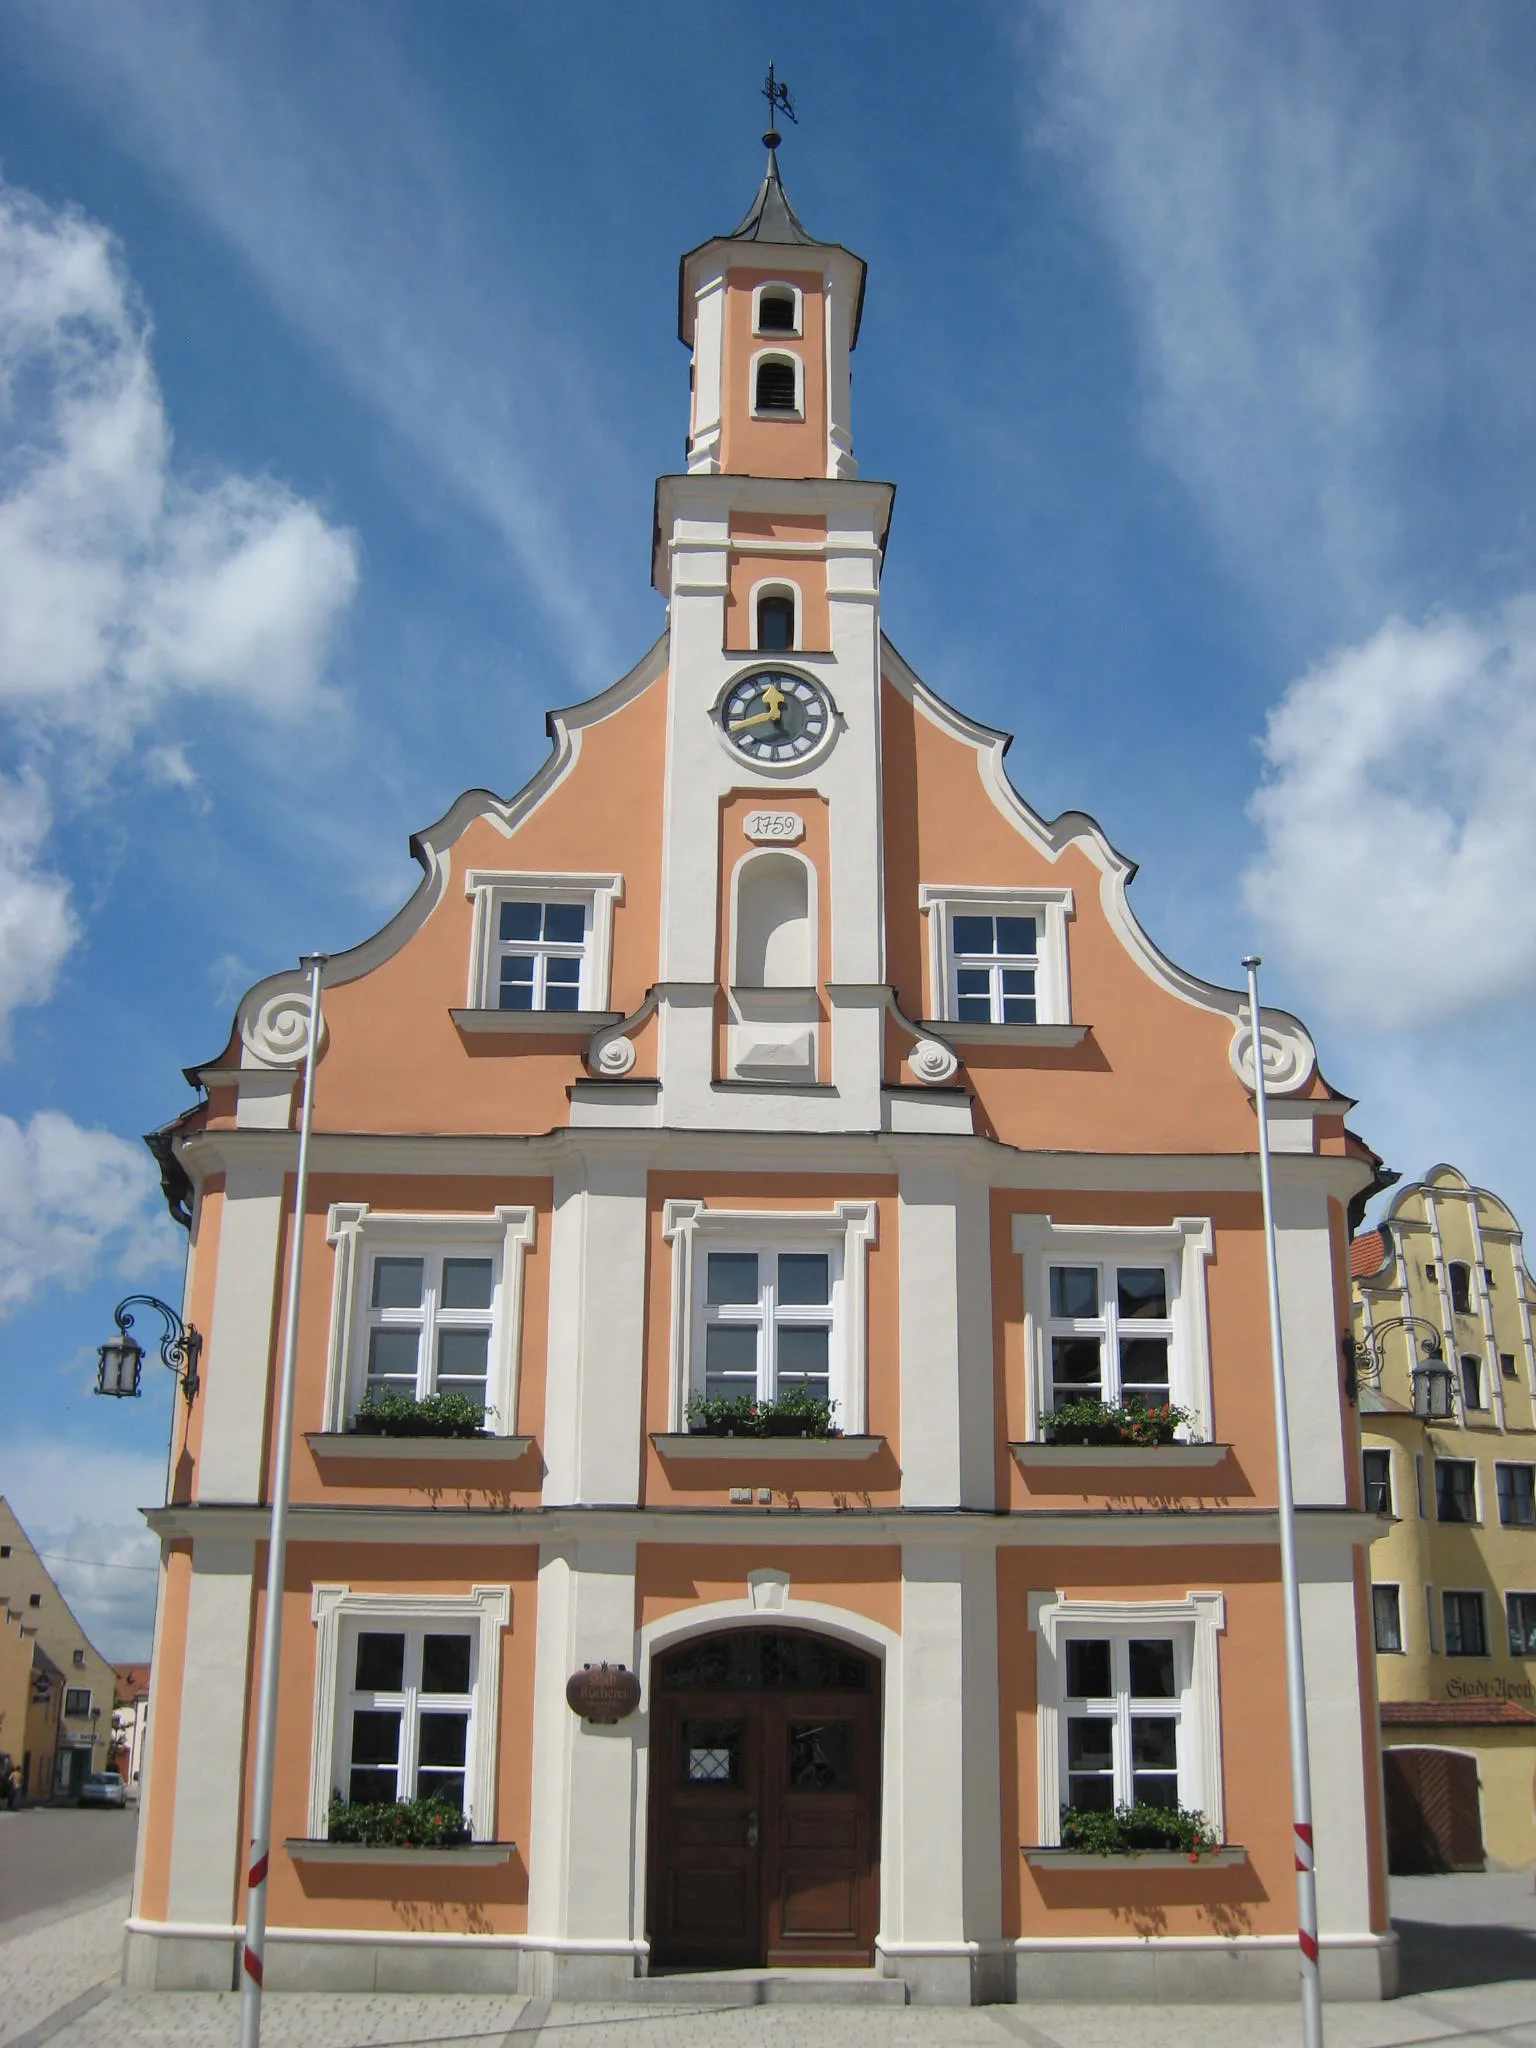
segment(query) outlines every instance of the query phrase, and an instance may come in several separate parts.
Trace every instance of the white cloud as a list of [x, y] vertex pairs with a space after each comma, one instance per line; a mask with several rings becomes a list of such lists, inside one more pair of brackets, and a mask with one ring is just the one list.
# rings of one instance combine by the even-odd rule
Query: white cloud
[[1292, 684], [1269, 717], [1263, 748], [1266, 777], [1249, 804], [1264, 844], [1243, 880], [1247, 903], [1319, 1008], [1346, 1022], [1404, 1030], [1477, 1014], [1536, 985], [1536, 597], [1524, 597], [1487, 622], [1446, 614], [1416, 626], [1394, 617], [1364, 643], [1336, 650]]
[[147, 1657], [151, 1649], [158, 1543], [144, 1525], [139, 1509], [162, 1502], [165, 1480], [163, 1457], [90, 1447], [76, 1438], [18, 1437], [11, 1439], [2, 1485], [4, 1494], [95, 1647], [114, 1662]]
[[38, 867], [38, 852], [49, 828], [50, 809], [46, 790], [35, 774], [25, 773], [13, 780], [0, 776], [0, 1052], [5, 1048], [10, 1012], [19, 1005], [42, 1002], [50, 995], [58, 969], [79, 933], [70, 904], [69, 884], [62, 876]]
[[87, 735], [99, 746], [119, 745], [175, 691], [233, 698], [264, 712], [288, 716], [315, 702], [330, 637], [357, 584], [355, 539], [275, 480], [226, 474], [191, 482], [172, 468], [170, 431], [151, 358], [149, 323], [108, 232], [73, 209], [54, 209], [0, 182], [0, 417], [8, 449], [0, 468], [0, 702], [36, 730], [59, 728]]
[[21, 1304], [48, 1283], [82, 1286], [107, 1259], [132, 1275], [171, 1264], [181, 1255], [177, 1232], [161, 1206], [157, 1175], [146, 1149], [101, 1129], [86, 1129], [58, 1111], [39, 1111], [24, 1125], [0, 1114], [0, 1315]]

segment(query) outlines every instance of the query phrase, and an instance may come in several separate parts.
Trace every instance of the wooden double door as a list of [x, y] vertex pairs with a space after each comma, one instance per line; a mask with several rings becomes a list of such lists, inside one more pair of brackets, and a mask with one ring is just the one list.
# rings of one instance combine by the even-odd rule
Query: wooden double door
[[653, 1964], [664, 1967], [867, 1966], [873, 1963], [877, 1922], [880, 1749], [879, 1666], [841, 1643], [798, 1630], [749, 1629], [692, 1641], [656, 1663], [652, 1684], [648, 1930]]
[[1480, 1813], [1478, 1771], [1474, 1756], [1431, 1748], [1388, 1747], [1382, 1751], [1389, 1872], [1394, 1875], [1483, 1870], [1485, 1865]]

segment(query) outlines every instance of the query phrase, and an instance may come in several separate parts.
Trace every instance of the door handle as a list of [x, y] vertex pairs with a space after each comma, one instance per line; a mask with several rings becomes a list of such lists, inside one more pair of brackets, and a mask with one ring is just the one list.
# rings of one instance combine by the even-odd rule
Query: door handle
[[755, 1848], [758, 1844], [759, 1838], [759, 1815], [755, 1809], [748, 1812], [747, 1819], [747, 1827], [746, 1840], [747, 1846]]

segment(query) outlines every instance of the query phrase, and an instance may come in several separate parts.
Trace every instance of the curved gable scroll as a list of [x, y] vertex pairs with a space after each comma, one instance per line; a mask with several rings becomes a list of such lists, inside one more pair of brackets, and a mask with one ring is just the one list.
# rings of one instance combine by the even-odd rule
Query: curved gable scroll
[[[409, 849], [425, 873], [409, 900], [380, 930], [350, 949], [329, 956], [322, 973], [322, 988], [345, 984], [366, 975], [392, 957], [418, 932], [444, 897], [452, 874], [452, 847], [472, 823], [483, 818], [508, 838], [571, 773], [580, 756], [583, 731], [622, 710], [665, 673], [669, 635], [665, 630], [628, 674], [592, 698], [546, 713], [546, 726], [552, 745], [550, 756], [512, 798], [502, 798], [481, 787], [463, 792], [436, 822], [411, 836]], [[302, 1061], [308, 1021], [308, 976], [296, 966], [265, 977], [250, 988], [236, 1007], [241, 1067], [289, 1068]]]
[[[1228, 1056], [1235, 1076], [1250, 1090], [1254, 1083], [1253, 1048], [1246, 991], [1208, 983], [1166, 957], [1141, 926], [1128, 902], [1127, 891], [1138, 865], [1113, 846], [1097, 821], [1084, 811], [1066, 811], [1050, 822], [1033, 810], [1008, 779], [1003, 760], [1013, 736], [970, 719], [930, 689], [882, 633], [882, 675], [937, 729], [974, 750], [979, 779], [993, 805], [1024, 839], [1053, 864], [1069, 846], [1081, 850], [1100, 872], [1100, 902], [1111, 929], [1147, 977], [1182, 1002], [1227, 1017], [1233, 1027]], [[1266, 1007], [1262, 1010], [1261, 1035], [1267, 1089], [1273, 1095], [1295, 1094], [1305, 1087], [1318, 1067], [1315, 1046], [1305, 1026], [1290, 1013]]]

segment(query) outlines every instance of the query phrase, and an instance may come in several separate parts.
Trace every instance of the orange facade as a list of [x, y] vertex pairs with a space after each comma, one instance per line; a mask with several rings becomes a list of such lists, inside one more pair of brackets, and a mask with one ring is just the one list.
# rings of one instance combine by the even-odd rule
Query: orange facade
[[[1129, 865], [1084, 815], [1042, 820], [1004, 778], [1001, 739], [929, 692], [878, 629], [888, 487], [857, 478], [844, 402], [864, 267], [800, 227], [772, 168], [745, 223], [683, 259], [684, 330], [694, 361], [689, 471], [658, 484], [656, 569], [670, 612], [657, 646], [602, 697], [551, 716], [551, 762], [514, 798], [470, 791], [412, 842], [424, 879], [389, 926], [325, 966], [308, 1198], [293, 1226], [304, 979], [277, 973], [253, 988], [169, 1142], [192, 1195], [187, 1317], [205, 1334], [204, 1387], [177, 1446], [156, 1654], [153, 1744], [128, 1969], [142, 1985], [229, 1984], [238, 1953], [275, 1418], [288, 1266], [302, 1242], [267, 1983], [503, 1987], [614, 1995], [653, 1966], [836, 1963], [901, 1979], [912, 1999], [1010, 1999], [1119, 1983], [1127, 1996], [1201, 1996], [1215, 1955], [1257, 1993], [1294, 1984], [1294, 1918], [1264, 1254], [1246, 1003], [1167, 962], [1128, 909]], [[1391, 1989], [1356, 1424], [1338, 1377], [1346, 1210], [1375, 1172], [1296, 1019], [1265, 1013], [1308, 1656], [1313, 1665], [1324, 1983], [1338, 1996]], [[1076, 1854], [1075, 1815], [1149, 1807], [1202, 1831], [1199, 1855]], [[333, 1797], [358, 1810], [431, 1797], [465, 1816], [462, 1848], [348, 1843]], [[567, 1679], [606, 1661], [638, 1675], [640, 1710], [605, 1726], [566, 1705]], [[1110, 1439], [1168, 1407], [1157, 1443]], [[1101, 1442], [1075, 1442], [1067, 1419], [1088, 1401]], [[446, 1399], [465, 1435], [424, 1434]]]

